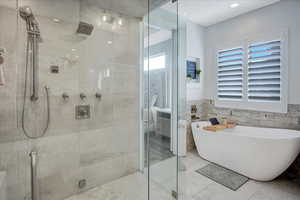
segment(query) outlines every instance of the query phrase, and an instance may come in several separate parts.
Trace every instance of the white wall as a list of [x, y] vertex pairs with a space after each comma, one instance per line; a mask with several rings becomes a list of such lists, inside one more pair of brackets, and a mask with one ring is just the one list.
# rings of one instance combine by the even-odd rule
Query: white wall
[[196, 83], [190, 84], [187, 85], [187, 101], [191, 101], [196, 100], [203, 98], [203, 91], [202, 86], [204, 82], [203, 78], [204, 66], [204, 57], [205, 59], [204, 50], [204, 27], [188, 21], [187, 24], [186, 28], [187, 34], [187, 57], [188, 59], [195, 58], [200, 58], [200, 67], [202, 71], [200, 75], [200, 84]]
[[186, 28], [187, 30], [187, 56], [190, 57], [203, 58], [204, 56], [204, 45], [203, 47], [204, 41], [204, 27], [201, 26], [192, 22], [188, 21], [187, 24]]
[[203, 88], [204, 92], [204, 98], [213, 99], [216, 88], [216, 81], [215, 72], [216, 68], [215, 64], [215, 47], [219, 44], [225, 41], [232, 42], [242, 39], [259, 37], [262, 34], [276, 33], [288, 28], [289, 34], [289, 77], [289, 93], [288, 100], [289, 104], [300, 104], [300, 84], [299, 80], [300, 72], [300, 65], [298, 60], [300, 49], [300, 1], [292, 0], [286, 0], [264, 8], [257, 10], [209, 27], [205, 31], [205, 63], [204, 84]]

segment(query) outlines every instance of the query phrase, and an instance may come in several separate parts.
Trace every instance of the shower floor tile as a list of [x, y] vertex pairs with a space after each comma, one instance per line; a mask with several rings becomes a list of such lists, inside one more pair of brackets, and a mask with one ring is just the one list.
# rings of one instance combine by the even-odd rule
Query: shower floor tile
[[[73, 196], [64, 200], [147, 200], [147, 177], [138, 171], [137, 173], [124, 177], [114, 181], [95, 188], [85, 192], [78, 195]], [[151, 193], [152, 198], [156, 200], [172, 200], [172, 197], [165, 191], [159, 188], [160, 187], [156, 183], [152, 183], [150, 187]]]
[[261, 182], [250, 180], [235, 192], [205, 177], [200, 174], [195, 174], [195, 170], [200, 167], [205, 166], [208, 162], [201, 158], [196, 152], [192, 152], [182, 159], [183, 162], [186, 167], [186, 171], [181, 173], [181, 181], [184, 186], [183, 190], [184, 192], [185, 200], [252, 200], [300, 200], [300, 180], [296, 181], [288, 180], [284, 178], [277, 178], [276, 180], [269, 182]]

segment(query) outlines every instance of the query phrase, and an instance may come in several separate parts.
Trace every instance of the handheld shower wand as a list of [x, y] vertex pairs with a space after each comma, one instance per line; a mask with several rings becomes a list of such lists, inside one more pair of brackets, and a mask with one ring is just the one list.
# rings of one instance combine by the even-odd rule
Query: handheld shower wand
[[38, 71], [39, 65], [39, 43], [42, 42], [41, 35], [38, 22], [35, 17], [30, 7], [28, 6], [24, 6], [19, 8], [19, 14], [22, 19], [26, 22], [27, 38], [26, 58], [25, 71], [25, 85], [23, 102], [22, 119], [22, 128], [25, 135], [29, 138], [33, 139], [43, 137], [48, 129], [50, 121], [50, 113], [49, 92], [49, 88], [45, 87], [47, 106], [47, 121], [46, 126], [43, 130], [42, 134], [39, 136], [32, 136], [26, 131], [25, 124], [25, 111], [27, 92], [28, 72], [31, 71], [30, 92], [30, 98], [31, 102], [37, 102], [39, 98], [38, 92], [39, 92], [39, 75]]
[[30, 7], [26, 6], [19, 8], [19, 10], [20, 16], [26, 21], [26, 25], [28, 37], [28, 42], [29, 48], [31, 52], [31, 58], [30, 60], [32, 64], [32, 68], [31, 93], [31, 100], [33, 101], [37, 101], [38, 99], [38, 87], [39, 89], [38, 81], [39, 77], [38, 76], [38, 70], [39, 66], [38, 62], [39, 48], [39, 44], [37, 43], [41, 42], [41, 38], [40, 34], [39, 25], [33, 14], [33, 13]]

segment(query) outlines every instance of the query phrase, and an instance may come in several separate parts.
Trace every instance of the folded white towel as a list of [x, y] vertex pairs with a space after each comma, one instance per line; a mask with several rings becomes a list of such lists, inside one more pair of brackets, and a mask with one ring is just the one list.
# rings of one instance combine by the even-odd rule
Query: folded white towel
[[0, 54], [0, 87], [6, 86], [5, 85], [5, 81], [4, 70], [3, 62], [4, 64], [4, 59]]

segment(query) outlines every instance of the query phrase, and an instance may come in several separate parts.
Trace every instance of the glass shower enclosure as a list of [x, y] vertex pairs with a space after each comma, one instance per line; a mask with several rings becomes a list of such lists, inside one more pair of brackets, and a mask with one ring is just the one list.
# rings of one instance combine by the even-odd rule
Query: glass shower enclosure
[[[178, 147], [178, 122], [181, 117], [178, 98], [178, 32], [177, 1], [159, 0], [4, 0], [0, 4], [0, 51], [1, 81], [0, 94], [1, 100], [0, 111], [0, 174], [7, 187], [0, 191], [0, 200], [94, 200], [99, 199], [162, 200], [178, 198], [178, 167], [180, 163]], [[173, 8], [173, 13], [165, 9], [166, 5]]]

